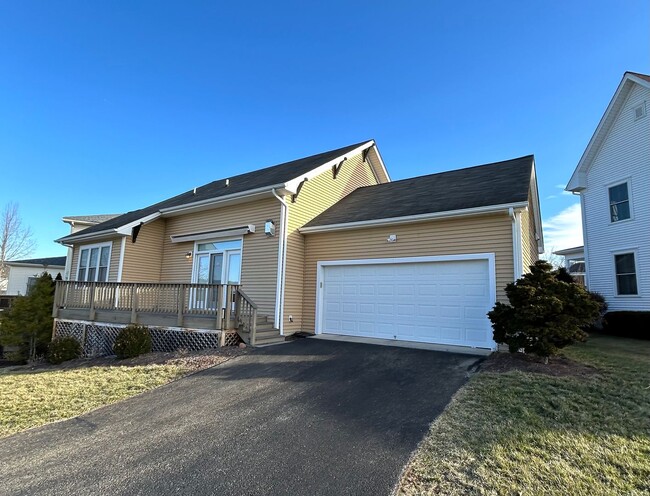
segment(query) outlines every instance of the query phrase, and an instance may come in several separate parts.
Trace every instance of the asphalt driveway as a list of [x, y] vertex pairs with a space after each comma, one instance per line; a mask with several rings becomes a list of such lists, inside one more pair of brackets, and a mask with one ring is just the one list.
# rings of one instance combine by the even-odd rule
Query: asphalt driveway
[[210, 494], [223, 495], [285, 494], [298, 495], [374, 495], [391, 494], [402, 469], [431, 423], [466, 379], [468, 370], [479, 358], [449, 353], [307, 339], [288, 344], [261, 349], [168, 385], [74, 419], [45, 426], [0, 440], [0, 493], [7, 495], [87, 495], [91, 494], [124, 495]]

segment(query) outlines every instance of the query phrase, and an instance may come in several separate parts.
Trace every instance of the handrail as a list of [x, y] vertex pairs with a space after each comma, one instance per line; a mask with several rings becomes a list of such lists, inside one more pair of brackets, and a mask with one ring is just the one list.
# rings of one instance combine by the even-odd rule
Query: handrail
[[257, 315], [258, 307], [250, 297], [238, 287], [236, 294], [235, 310], [236, 322], [236, 327], [241, 327], [243, 332], [248, 333], [248, 344], [255, 347], [256, 339]]
[[214, 319], [214, 329], [228, 329], [233, 327], [231, 316], [233, 295], [237, 294], [239, 285], [186, 283], [114, 282], [94, 282], [56, 281], [53, 316], [57, 317], [62, 309], [68, 309], [88, 311], [87, 320], [95, 320], [98, 312], [102, 313], [116, 311], [130, 313], [130, 322], [137, 323], [139, 313], [162, 314], [176, 318], [177, 325], [182, 327], [185, 317], [208, 317]]

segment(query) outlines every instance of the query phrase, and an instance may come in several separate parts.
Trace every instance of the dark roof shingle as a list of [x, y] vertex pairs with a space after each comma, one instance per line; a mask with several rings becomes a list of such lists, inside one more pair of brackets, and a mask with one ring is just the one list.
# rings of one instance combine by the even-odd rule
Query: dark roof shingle
[[[197, 188], [195, 193], [191, 190], [142, 209], [129, 212], [83, 230], [78, 233], [61, 238], [61, 240], [73, 240], [77, 235], [84, 236], [94, 233], [118, 228], [164, 209], [221, 197], [285, 183], [314, 169], [371, 141], [367, 140], [352, 145], [288, 162], [238, 175], [217, 180]], [[225, 185], [225, 180], [229, 178], [229, 186]]]
[[534, 159], [533, 154], [511, 160], [396, 181], [357, 189], [308, 223], [303, 227], [311, 227], [392, 218], [466, 209], [527, 201]]
[[61, 257], [38, 258], [34, 259], [13, 260], [5, 262], [9, 265], [14, 264], [25, 264], [55, 266], [65, 266], [66, 262], [66, 255]]

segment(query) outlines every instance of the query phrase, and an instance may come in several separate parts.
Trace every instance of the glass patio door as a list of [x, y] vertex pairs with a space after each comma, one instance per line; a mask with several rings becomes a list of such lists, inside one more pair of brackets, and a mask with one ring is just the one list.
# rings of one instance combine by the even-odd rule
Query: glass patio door
[[[233, 241], [204, 243], [198, 244], [194, 261], [193, 282], [200, 284], [239, 284], [241, 275], [241, 240]], [[195, 288], [192, 293], [193, 308], [212, 309], [217, 309], [218, 292], [216, 288]], [[224, 301], [221, 308], [224, 308]]]

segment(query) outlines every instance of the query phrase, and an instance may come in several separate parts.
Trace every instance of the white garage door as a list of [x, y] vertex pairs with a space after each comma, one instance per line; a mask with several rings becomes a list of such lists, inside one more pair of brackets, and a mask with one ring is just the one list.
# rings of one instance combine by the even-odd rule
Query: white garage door
[[425, 262], [377, 263], [373, 261], [341, 265], [330, 265], [326, 262], [321, 262], [319, 332], [340, 335], [487, 348], [493, 348], [492, 329], [486, 314], [494, 304], [493, 279], [490, 275], [491, 265], [487, 259]]

